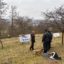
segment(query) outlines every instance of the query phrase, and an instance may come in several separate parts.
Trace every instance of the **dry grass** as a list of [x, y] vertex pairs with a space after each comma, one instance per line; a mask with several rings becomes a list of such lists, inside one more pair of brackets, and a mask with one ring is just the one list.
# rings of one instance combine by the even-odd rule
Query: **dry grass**
[[[4, 63], [11, 64], [61, 64], [61, 61], [53, 61], [41, 55], [34, 55], [32, 51], [31, 53], [30, 49], [29, 51], [30, 43], [28, 44], [21, 44], [18, 39], [19, 38], [8, 38], [10, 39], [6, 39], [2, 40], [4, 45], [4, 49], [2, 50], [0, 45], [0, 64], [6, 64]], [[62, 64], [64, 64], [64, 46], [61, 45], [61, 38], [54, 38], [52, 43], [52, 47], [51, 51], [56, 51], [62, 58]], [[36, 37], [35, 48], [36, 50], [41, 49], [42, 49], [42, 42], [41, 41], [42, 35], [37, 35]]]

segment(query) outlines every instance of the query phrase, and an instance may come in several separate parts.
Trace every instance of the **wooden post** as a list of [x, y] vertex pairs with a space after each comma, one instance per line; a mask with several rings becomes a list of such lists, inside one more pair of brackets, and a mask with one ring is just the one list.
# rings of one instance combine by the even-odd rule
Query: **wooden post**
[[2, 48], [3, 50], [3, 44], [1, 40], [0, 41]]
[[62, 46], [63, 44], [63, 31], [62, 33]]
[[62, 30], [62, 44], [63, 46], [64, 38], [64, 32]]

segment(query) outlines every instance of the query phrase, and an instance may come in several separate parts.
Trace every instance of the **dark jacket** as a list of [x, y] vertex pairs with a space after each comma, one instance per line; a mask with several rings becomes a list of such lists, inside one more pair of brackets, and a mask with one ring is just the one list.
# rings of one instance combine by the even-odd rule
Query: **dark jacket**
[[35, 42], [35, 34], [32, 33], [31, 36], [31, 42]]
[[42, 42], [49, 42], [50, 43], [52, 39], [52, 34], [49, 30], [48, 32], [45, 32], [42, 38]]

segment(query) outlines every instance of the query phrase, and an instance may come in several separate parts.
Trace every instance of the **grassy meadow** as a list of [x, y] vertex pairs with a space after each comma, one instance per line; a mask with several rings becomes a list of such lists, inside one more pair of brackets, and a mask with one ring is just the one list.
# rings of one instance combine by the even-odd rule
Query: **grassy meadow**
[[[22, 44], [20, 43], [18, 38], [12, 38], [2, 39], [3, 45], [4, 45], [4, 49], [1, 49], [1, 44], [0, 47], [0, 64], [64, 64], [64, 44], [62, 47], [61, 41], [61, 37], [57, 37], [59, 38], [53, 38], [52, 45], [52, 49], [49, 51], [54, 51], [58, 53], [62, 58], [62, 61], [57, 61], [49, 59], [41, 55], [36, 55], [31, 51], [29, 50], [30, 44], [31, 43], [26, 44]], [[42, 39], [42, 35], [40, 34], [38, 35], [36, 35], [35, 49], [37, 50], [42, 49], [42, 41], [41, 43]]]

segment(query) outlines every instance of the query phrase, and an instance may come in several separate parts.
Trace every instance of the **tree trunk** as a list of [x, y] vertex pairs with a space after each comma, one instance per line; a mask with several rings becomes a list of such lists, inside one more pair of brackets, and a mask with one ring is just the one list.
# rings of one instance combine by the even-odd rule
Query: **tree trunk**
[[64, 32], [62, 32], [62, 46], [64, 42]]
[[3, 50], [3, 44], [1, 40], [0, 41], [2, 48]]

